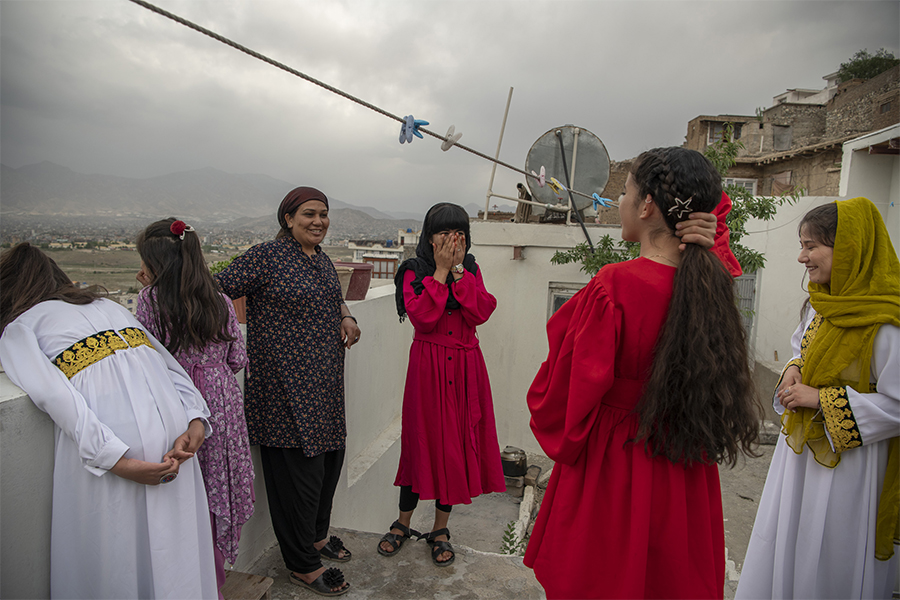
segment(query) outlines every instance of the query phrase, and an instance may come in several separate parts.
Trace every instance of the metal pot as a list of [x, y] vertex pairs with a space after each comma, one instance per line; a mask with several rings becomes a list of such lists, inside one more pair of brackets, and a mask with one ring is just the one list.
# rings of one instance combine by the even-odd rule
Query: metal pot
[[511, 446], [507, 446], [501, 453], [502, 468], [505, 476], [514, 477], [520, 477], [525, 475], [527, 470], [527, 462], [526, 453], [521, 449]]

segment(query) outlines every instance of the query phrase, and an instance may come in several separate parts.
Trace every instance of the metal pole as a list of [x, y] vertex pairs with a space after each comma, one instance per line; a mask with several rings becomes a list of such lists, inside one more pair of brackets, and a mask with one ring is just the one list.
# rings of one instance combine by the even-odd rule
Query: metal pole
[[[569, 178], [570, 183], [575, 181], [575, 173], [577, 157], [578, 144], [580, 132], [580, 128], [574, 128], [573, 154], [570, 179]], [[573, 204], [572, 205], [573, 199], [570, 194], [569, 198], [570, 210], [567, 214], [567, 225], [571, 225], [571, 220], [572, 212], [575, 208]]]
[[[562, 138], [561, 130], [557, 129], [555, 132], [559, 146], [560, 155], [563, 165], [563, 172], [566, 176], [566, 184], [569, 200], [570, 211], [566, 214], [571, 215], [574, 208], [574, 201], [571, 190], [572, 182], [569, 176], [568, 170]], [[595, 251], [582, 217], [579, 212], [575, 209], [574, 214], [582, 229], [590, 248], [592, 255]]]
[[[499, 155], [510, 105], [513, 92], [513, 87], [510, 87], [499, 138], [496, 152], [495, 159], [499, 161]], [[497, 162], [492, 163], [492, 170], [489, 184], [486, 196], [486, 201], [483, 220], [488, 220], [488, 213], [491, 196], [493, 195], [492, 188], [496, 170]]]

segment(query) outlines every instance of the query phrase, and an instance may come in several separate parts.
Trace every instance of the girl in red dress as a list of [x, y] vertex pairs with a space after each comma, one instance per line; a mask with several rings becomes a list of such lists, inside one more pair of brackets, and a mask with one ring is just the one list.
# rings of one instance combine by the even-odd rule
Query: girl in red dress
[[[461, 206], [442, 202], [428, 209], [415, 256], [401, 264], [395, 277], [397, 310], [401, 320], [407, 315], [416, 332], [411, 348], [402, 411], [401, 455], [395, 485], [400, 487], [400, 515], [379, 543], [378, 552], [386, 557], [395, 555], [410, 536], [425, 537], [432, 549], [432, 560], [436, 566], [449, 566], [455, 559], [447, 526], [452, 504], [471, 504], [471, 498], [484, 493], [505, 491], [488, 374], [476, 334], [476, 327], [486, 322], [496, 307], [496, 300], [485, 288], [480, 270], [473, 256], [467, 253], [471, 246], [468, 215]], [[408, 528], [419, 498], [436, 500], [433, 531], [423, 536]]]
[[681, 253], [675, 225], [695, 211], [712, 212], [722, 197], [721, 179], [711, 163], [699, 153], [681, 147], [647, 151], [635, 160], [619, 201], [623, 239], [642, 243], [639, 259], [606, 266], [548, 321], [549, 354], [527, 394], [533, 432], [548, 456], [556, 462], [525, 557], [550, 598], [722, 598], [724, 587], [724, 534], [717, 462], [734, 464], [740, 451], [752, 455], [761, 413], [750, 376], [744, 332], [734, 299], [732, 278], [716, 255], [692, 243]]

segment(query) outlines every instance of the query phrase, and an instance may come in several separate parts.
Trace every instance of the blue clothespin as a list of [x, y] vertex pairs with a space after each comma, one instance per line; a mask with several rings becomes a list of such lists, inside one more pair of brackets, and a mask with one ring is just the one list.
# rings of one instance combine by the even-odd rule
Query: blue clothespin
[[418, 130], [419, 127], [429, 125], [427, 121], [414, 119], [413, 115], [408, 115], [404, 117], [404, 122], [402, 122], [399, 140], [401, 144], [408, 142], [411, 143], [414, 135], [422, 140], [423, 136]]
[[606, 198], [600, 197], [597, 193], [593, 193], [592, 196], [593, 209], [596, 211], [599, 205], [606, 208], [615, 207], [612, 200]]

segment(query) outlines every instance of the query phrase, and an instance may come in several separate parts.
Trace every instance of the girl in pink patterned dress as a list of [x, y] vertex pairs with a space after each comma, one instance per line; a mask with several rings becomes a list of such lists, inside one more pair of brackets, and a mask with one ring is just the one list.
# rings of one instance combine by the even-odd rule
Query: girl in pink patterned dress
[[137, 279], [145, 286], [139, 294], [136, 317], [172, 354], [189, 375], [208, 403], [212, 435], [197, 453], [207, 493], [213, 533], [217, 583], [220, 589], [225, 580], [224, 560], [233, 564], [237, 556], [241, 527], [253, 514], [253, 473], [242, 394], [234, 374], [246, 366], [248, 361], [240, 329], [232, 303], [219, 291], [206, 265], [197, 234], [181, 221], [169, 218], [151, 224], [138, 237], [136, 245], [143, 261]]

